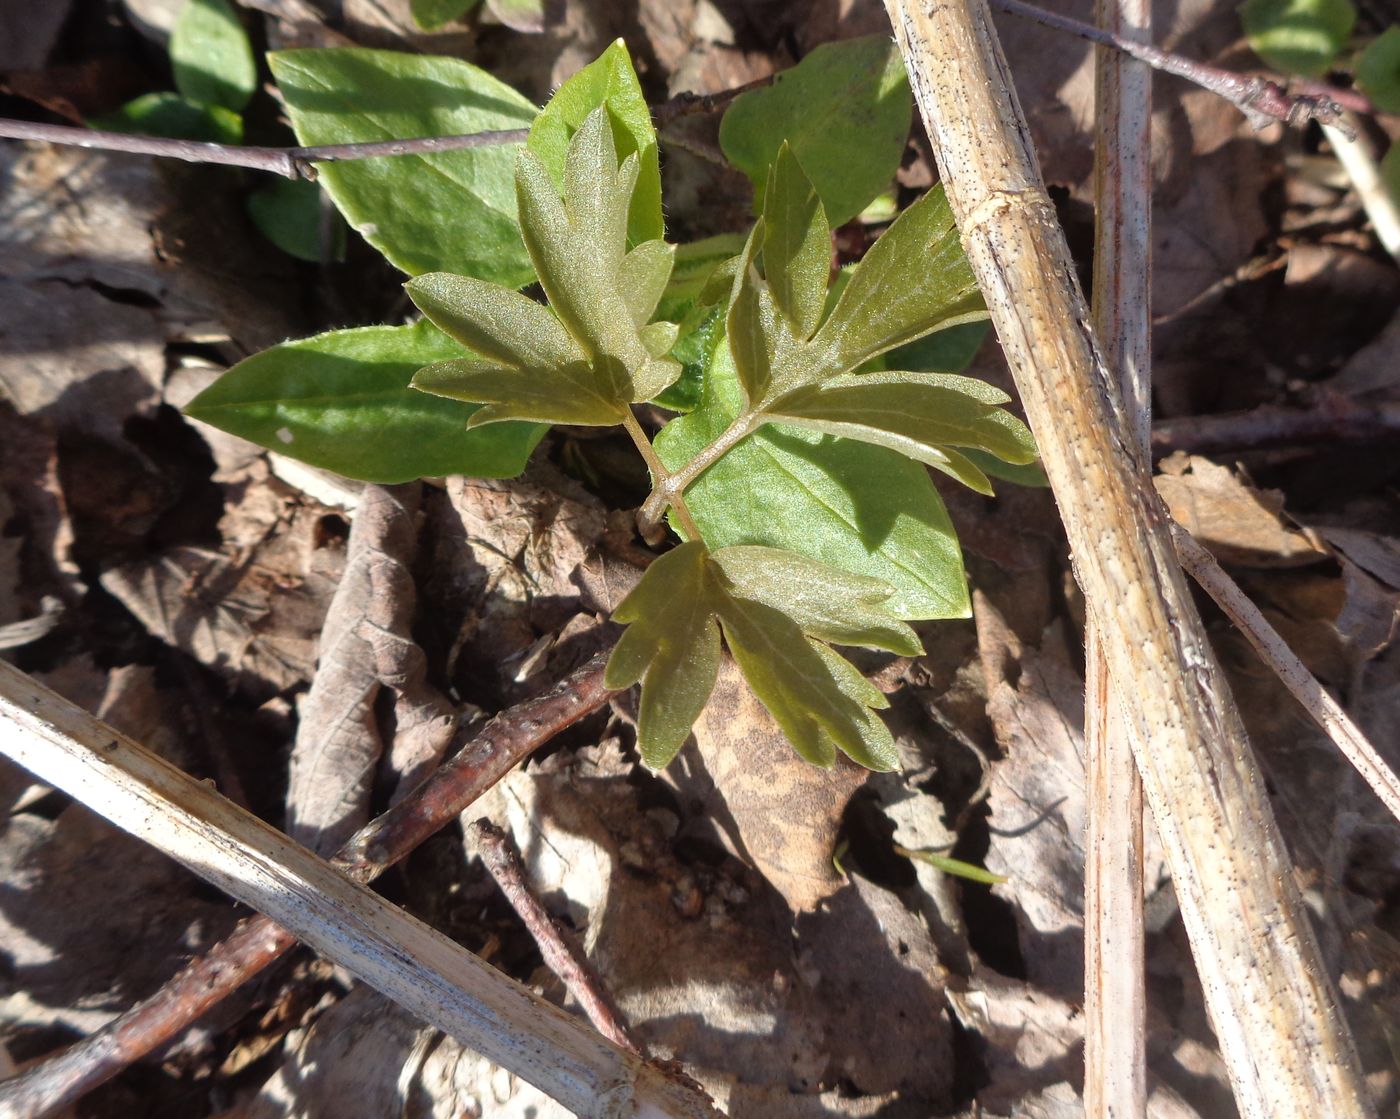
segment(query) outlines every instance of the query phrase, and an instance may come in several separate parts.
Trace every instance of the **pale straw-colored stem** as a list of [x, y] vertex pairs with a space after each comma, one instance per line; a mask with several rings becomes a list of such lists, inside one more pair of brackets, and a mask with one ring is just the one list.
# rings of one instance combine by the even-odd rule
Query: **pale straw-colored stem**
[[1144, 463], [1124, 433], [1118, 389], [1095, 344], [1073, 262], [1036, 165], [1027, 127], [984, 0], [886, 0], [968, 257], [986, 298], [1063, 518], [1076, 575], [1095, 623], [1169, 865], [1207, 1004], [1241, 1114], [1248, 1119], [1344, 1119], [1374, 1115], [1358, 1056], [1324, 965], [1250, 746], [1172, 549], [1166, 518]]

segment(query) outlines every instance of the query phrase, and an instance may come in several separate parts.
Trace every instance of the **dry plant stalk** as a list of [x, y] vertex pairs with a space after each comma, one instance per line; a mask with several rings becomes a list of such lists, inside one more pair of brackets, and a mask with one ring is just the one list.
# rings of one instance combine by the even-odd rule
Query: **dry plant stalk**
[[[1084, 933], [1085, 937], [1085, 1052], [1084, 1097], [1086, 1119], [1128, 1119], [1145, 1114], [1147, 1096], [1145, 934], [1143, 887], [1143, 792], [1095, 622], [1086, 623], [1086, 690], [1085, 743], [1088, 822], [1085, 849]], [[1101, 45], [1094, 50], [1096, 71], [1094, 325], [1108, 368], [1116, 372], [1129, 430], [1125, 433], [1148, 462], [1151, 424], [1150, 216], [1151, 204], [1151, 69]], [[1150, 42], [1150, 0], [1097, 0], [1098, 26], [1120, 37]]]
[[1255, 762], [1174, 556], [1163, 512], [1141, 459], [1126, 441], [1116, 388], [1097, 349], [1072, 261], [1035, 163], [1029, 134], [984, 0], [886, 0], [969, 259], [983, 289], [1063, 517], [1078, 580], [1100, 634], [1108, 668], [1132, 737], [1144, 789], [1163, 841], [1209, 1008], [1241, 1113], [1249, 1119], [1374, 1115], [1355, 1048], [1327, 975]]
[[[719, 1114], [700, 1092], [606, 1041], [577, 1020], [505, 976], [441, 934], [389, 903], [219, 794], [8, 665], [0, 661], [0, 752], [54, 787], [63, 790], [126, 831], [152, 844], [225, 892], [274, 918], [306, 943], [424, 1019], [546, 1093], [580, 1116], [609, 1119], [624, 1113], [650, 1119], [713, 1119]], [[1, 1115], [20, 1119], [29, 1114], [8, 1103]]]

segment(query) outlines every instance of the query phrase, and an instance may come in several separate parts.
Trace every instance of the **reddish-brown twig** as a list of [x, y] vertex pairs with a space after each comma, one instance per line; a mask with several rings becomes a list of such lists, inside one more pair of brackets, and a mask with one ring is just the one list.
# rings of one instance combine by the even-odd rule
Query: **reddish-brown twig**
[[1341, 123], [1343, 108], [1362, 113], [1375, 113], [1375, 106], [1358, 92], [1310, 82], [1301, 93], [1289, 94], [1279, 82], [1263, 76], [1243, 74], [1186, 58], [1019, 0], [989, 0], [991, 7], [1123, 52], [1157, 70], [1183, 78], [1235, 104], [1257, 130], [1277, 120], [1296, 127], [1314, 120], [1327, 124]]
[[1153, 428], [1151, 442], [1154, 459], [1178, 450], [1201, 454], [1258, 450], [1282, 447], [1298, 447], [1320, 443], [1372, 441], [1400, 436], [1400, 404], [1385, 402], [1370, 404], [1337, 394], [1321, 395], [1310, 407], [1297, 408], [1268, 405], [1251, 410], [1157, 421]]
[[470, 825], [468, 830], [487, 869], [539, 948], [545, 963], [563, 983], [597, 1030], [615, 1044], [639, 1056], [646, 1056], [633, 1037], [620, 1010], [587, 958], [576, 937], [552, 918], [529, 884], [519, 851], [513, 838], [483, 817]]
[[[167, 138], [0, 118], [0, 138], [39, 141], [106, 151], [146, 155], [197, 163], [241, 167], [291, 178], [315, 179], [315, 163], [341, 162], [389, 156], [418, 155], [523, 142], [530, 131], [524, 128], [467, 134], [332, 145], [289, 147], [246, 146]], [[703, 95], [685, 91], [652, 109], [658, 128], [684, 115], [716, 111], [743, 93], [771, 83], [769, 76], [730, 89]]]
[[[168, 1041], [295, 945], [295, 938], [267, 917], [259, 915], [244, 921], [234, 933], [189, 965], [153, 995], [66, 1051], [0, 1084], [0, 1115], [35, 1119], [70, 1104]], [[607, 653], [600, 653], [545, 693], [502, 712], [412, 794], [351, 837], [333, 860], [333, 865], [354, 880], [368, 883], [446, 825], [525, 757], [573, 723], [600, 708], [613, 694], [602, 685]]]

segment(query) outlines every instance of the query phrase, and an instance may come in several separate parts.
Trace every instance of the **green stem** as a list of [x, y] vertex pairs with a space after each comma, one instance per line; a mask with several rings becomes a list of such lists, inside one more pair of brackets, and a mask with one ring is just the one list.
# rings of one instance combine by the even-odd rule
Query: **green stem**
[[[691, 540], [702, 540], [701, 535], [684, 501], [682, 494], [683, 487], [674, 488], [675, 476], [670, 473], [660, 459], [630, 408], [625, 411], [622, 424], [645, 461], [652, 475], [654, 488], [639, 516], [639, 526], [645, 538], [650, 538], [653, 529], [658, 526], [667, 504], [673, 508], [682, 529]], [[667, 495], [654, 517], [647, 518], [646, 511], [660, 492]]]
[[677, 508], [678, 516], [684, 505], [682, 494], [685, 488], [726, 453], [765, 422], [767, 417], [762, 413], [752, 412], [737, 417], [725, 431], [676, 472], [656, 475], [657, 481], [652, 493], [640, 509], [639, 521], [644, 525], [658, 523], [668, 505]]

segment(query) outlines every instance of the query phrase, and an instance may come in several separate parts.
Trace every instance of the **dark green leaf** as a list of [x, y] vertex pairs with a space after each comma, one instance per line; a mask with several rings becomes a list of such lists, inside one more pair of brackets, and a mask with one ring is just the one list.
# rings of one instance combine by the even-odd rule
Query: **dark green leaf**
[[1271, 66], [1288, 74], [1320, 77], [1328, 70], [1350, 36], [1356, 17], [1355, 9], [1348, 0], [1247, 0], [1241, 11], [1245, 31], [1251, 48]]
[[807, 634], [831, 643], [879, 648], [911, 657], [923, 652], [916, 633], [888, 610], [893, 588], [873, 579], [850, 574], [790, 551], [766, 547], [738, 545], [715, 552], [712, 561], [723, 572], [733, 596], [756, 601], [780, 610], [799, 624]]
[[989, 325], [985, 319], [945, 328], [915, 341], [895, 348], [875, 359], [876, 368], [949, 373], [961, 373], [971, 362], [987, 336]]
[[419, 366], [460, 353], [460, 348], [426, 321], [412, 326], [386, 326], [336, 331], [274, 347], [238, 363], [188, 405], [185, 412], [197, 419], [291, 457], [361, 480], [390, 483], [426, 476], [465, 474], [481, 477], [510, 477], [519, 473], [545, 429], [532, 424], [505, 425], [469, 432], [466, 425], [474, 407], [412, 391], [408, 384]]
[[[733, 448], [686, 489], [686, 502], [707, 543], [715, 549], [741, 544], [760, 544], [791, 550], [828, 565], [881, 581], [895, 590], [889, 609], [904, 619], [964, 617], [970, 612], [960, 550], [945, 508], [923, 466], [882, 448], [780, 425], [768, 425]], [[657, 439], [657, 450], [668, 469], [679, 469], [721, 433], [740, 409], [742, 397], [727, 347], [719, 346], [707, 378], [704, 404], [698, 411], [670, 422]]]
[[606, 687], [622, 689], [644, 679], [638, 715], [638, 744], [645, 764], [658, 770], [668, 764], [683, 745], [712, 692], [719, 668], [720, 636], [714, 616], [718, 603], [704, 545], [687, 541], [652, 563], [637, 586], [614, 611], [613, 621], [631, 624], [611, 654], [605, 676]]
[[671, 355], [682, 364], [681, 376], [655, 399], [655, 403], [674, 412], [687, 413], [699, 406], [704, 386], [705, 372], [713, 359], [716, 348], [725, 342], [723, 313], [719, 309], [695, 306], [682, 323], [679, 337]]
[[985, 306], [963, 251], [942, 188], [937, 186], [903, 212], [852, 271], [836, 305], [810, 344], [821, 355], [816, 360], [828, 374], [847, 372], [879, 354], [940, 329], [986, 318]]
[[1362, 54], [1356, 69], [1356, 78], [1359, 85], [1379, 108], [1389, 113], [1400, 113], [1400, 26], [1391, 26], [1373, 41]]
[[173, 92], [157, 92], [138, 97], [115, 111], [92, 119], [88, 122], [91, 127], [113, 131], [230, 144], [242, 143], [243, 123], [240, 115], [221, 106], [194, 103]]
[[270, 177], [270, 181], [247, 197], [247, 207], [250, 217], [265, 237], [284, 252], [299, 259], [315, 263], [341, 259], [344, 252], [344, 225], [337, 213], [322, 204], [322, 195], [318, 184], [307, 180], [291, 180], [280, 177]]
[[173, 25], [169, 49], [176, 87], [183, 96], [196, 103], [221, 106], [237, 114], [246, 106], [257, 86], [257, 68], [250, 42], [235, 10], [226, 0], [187, 0]]
[[1009, 398], [985, 383], [951, 374], [888, 372], [842, 376], [798, 389], [780, 398], [765, 411], [774, 418], [816, 430], [883, 446], [944, 471], [983, 493], [991, 492], [980, 469], [969, 473], [966, 459], [949, 453], [949, 448], [977, 448], [1014, 464], [1028, 464], [1036, 458], [1034, 443], [1023, 422], [997, 406]]
[[792, 323], [797, 337], [805, 341], [816, 330], [823, 313], [830, 274], [832, 250], [830, 234], [822, 204], [787, 143], [783, 144], [768, 180], [763, 210], [763, 273], [777, 309]]
[[[897, 762], [890, 733], [873, 711], [888, 702], [851, 664], [808, 635], [827, 630], [919, 649], [912, 633], [872, 605], [877, 594], [868, 583], [837, 573], [821, 572], [831, 588], [855, 589], [861, 601], [824, 610], [802, 589], [787, 582], [794, 576], [815, 573], [817, 565], [763, 549], [740, 549], [710, 557], [701, 541], [690, 541], [655, 561], [614, 614], [614, 620], [631, 624], [611, 655], [604, 682], [619, 689], [643, 681], [637, 736], [644, 761], [656, 769], [668, 763], [680, 749], [714, 687], [720, 654], [718, 619], [747, 681], [801, 754], [817, 764], [830, 765], [838, 748], [870, 768], [889, 769]], [[745, 580], [755, 597], [736, 596], [734, 578]]]
[[[319, 177], [347, 221], [399, 268], [410, 275], [446, 270], [518, 288], [534, 276], [518, 230], [514, 169], [519, 145], [509, 144], [427, 154], [386, 157], [321, 165]], [[537, 112], [526, 99], [481, 69], [460, 60], [354, 48], [282, 51], [268, 56], [299, 142], [314, 145], [451, 135], [529, 127]]]
[[459, 19], [478, 4], [481, 0], [410, 0], [410, 12], [414, 22], [420, 29], [433, 30]]
[[657, 140], [653, 122], [625, 44], [618, 39], [597, 59], [567, 80], [542, 110], [531, 129], [528, 145], [544, 166], [558, 191], [562, 191], [567, 148], [572, 137], [592, 112], [606, 104], [617, 156], [622, 159], [636, 155], [639, 161], [637, 185], [631, 200], [628, 221], [629, 244], [635, 245], [664, 237]]
[[889, 730], [872, 709], [888, 707], [888, 700], [849, 663], [824, 645], [806, 639], [800, 626], [783, 612], [754, 601], [729, 598], [721, 605], [720, 619], [729, 648], [754, 693], [779, 724], [787, 738], [805, 759], [820, 766], [833, 765], [838, 748], [867, 768], [890, 771], [899, 761]]
[[888, 34], [818, 45], [795, 67], [778, 75], [771, 87], [747, 93], [736, 99], [723, 118], [719, 140], [726, 157], [754, 182], [756, 205], [764, 196], [767, 176], [785, 139], [820, 195], [830, 225], [838, 226], [857, 216], [889, 183], [898, 168], [908, 136], [912, 110], [911, 95], [898, 50]]

